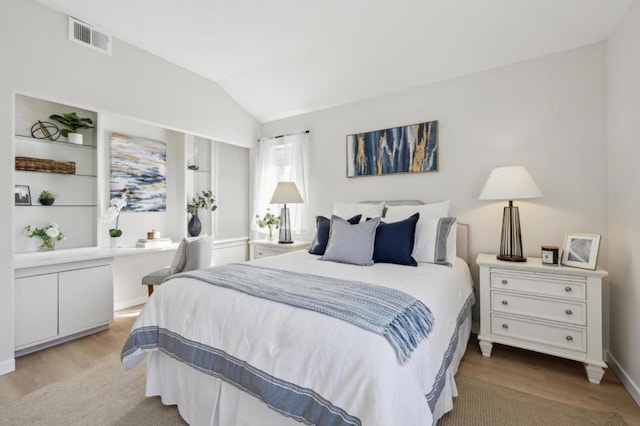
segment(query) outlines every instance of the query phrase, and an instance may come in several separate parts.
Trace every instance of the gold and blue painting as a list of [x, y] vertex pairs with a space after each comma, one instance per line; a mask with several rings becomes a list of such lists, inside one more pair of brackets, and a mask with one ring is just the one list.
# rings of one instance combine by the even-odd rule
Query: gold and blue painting
[[111, 133], [111, 172], [110, 199], [120, 197], [123, 192], [127, 192], [127, 204], [122, 211], [145, 212], [161, 212], [166, 211], [166, 143], [138, 137], [133, 137], [121, 134]]
[[427, 122], [350, 135], [347, 136], [347, 177], [352, 177], [395, 174], [400, 173], [418, 173], [438, 171], [438, 121]]

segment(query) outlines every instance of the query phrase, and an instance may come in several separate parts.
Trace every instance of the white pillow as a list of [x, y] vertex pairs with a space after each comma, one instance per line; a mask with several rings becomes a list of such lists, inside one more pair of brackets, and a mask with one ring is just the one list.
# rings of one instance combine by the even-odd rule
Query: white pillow
[[[359, 214], [362, 215], [360, 222], [365, 222], [369, 218], [381, 217], [384, 207], [384, 203], [375, 204], [361, 203], [338, 202], [334, 202], [333, 211], [334, 215], [344, 218], [349, 218]], [[406, 220], [406, 217], [402, 218]]]
[[387, 206], [385, 221], [392, 222], [403, 220], [416, 213], [420, 214], [415, 233], [414, 247], [412, 255], [417, 262], [453, 265], [456, 258], [456, 222], [454, 218], [447, 220], [450, 204], [450, 200], [438, 203], [415, 205]]

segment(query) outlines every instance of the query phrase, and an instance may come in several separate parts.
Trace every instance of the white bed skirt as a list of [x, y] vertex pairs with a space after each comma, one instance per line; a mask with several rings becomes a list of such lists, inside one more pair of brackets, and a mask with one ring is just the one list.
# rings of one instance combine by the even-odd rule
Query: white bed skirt
[[[172, 358], [157, 350], [148, 353], [146, 397], [160, 396], [164, 405], [177, 405], [181, 416], [191, 425], [209, 425], [213, 426], [246, 425], [275, 426], [298, 425], [301, 424], [271, 409], [259, 399], [218, 378], [202, 373], [194, 368]], [[458, 330], [458, 343], [450, 365], [445, 374], [446, 382], [435, 406], [434, 419], [438, 419], [453, 408], [453, 397], [458, 395], [454, 377], [466, 349], [471, 330], [471, 317], [470, 312]]]

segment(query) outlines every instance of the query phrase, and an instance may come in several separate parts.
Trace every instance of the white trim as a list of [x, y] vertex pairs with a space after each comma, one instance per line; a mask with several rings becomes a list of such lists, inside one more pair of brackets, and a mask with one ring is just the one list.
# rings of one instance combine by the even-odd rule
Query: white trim
[[623, 368], [609, 350], [607, 353], [607, 360], [612, 371], [614, 372], [635, 402], [640, 406], [640, 386], [638, 386]]
[[233, 238], [217, 240], [214, 239], [213, 245], [213, 249], [216, 250], [232, 247], [240, 246], [248, 244], [249, 238], [247, 237], [240, 237], [238, 238]]
[[0, 363], [0, 375], [2, 375], [10, 373], [14, 371], [15, 371], [15, 360], [16, 359], [12, 358], [11, 359], [1, 362]]
[[126, 301], [121, 301], [116, 304], [114, 304], [114, 312], [131, 307], [139, 305], [145, 304], [148, 299], [148, 296], [141, 296], [136, 298], [125, 300]]

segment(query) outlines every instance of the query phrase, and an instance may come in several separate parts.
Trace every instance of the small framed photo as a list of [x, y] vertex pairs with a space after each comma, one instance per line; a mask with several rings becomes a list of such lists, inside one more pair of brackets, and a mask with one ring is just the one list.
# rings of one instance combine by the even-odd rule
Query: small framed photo
[[541, 263], [546, 265], [550, 265], [557, 266], [559, 263], [559, 247], [555, 246], [547, 245], [541, 246]]
[[594, 270], [596, 269], [597, 258], [599, 249], [600, 235], [594, 234], [566, 234], [563, 250], [562, 259], [562, 264], [568, 266]]
[[15, 185], [14, 192], [14, 198], [16, 206], [32, 206], [31, 199], [30, 190], [29, 186], [25, 185]]

